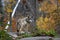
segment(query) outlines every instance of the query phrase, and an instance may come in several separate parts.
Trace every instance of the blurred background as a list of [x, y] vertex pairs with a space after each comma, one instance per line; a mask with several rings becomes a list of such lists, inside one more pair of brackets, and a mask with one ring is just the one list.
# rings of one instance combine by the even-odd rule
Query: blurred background
[[[11, 32], [16, 32], [17, 28], [16, 30], [17, 27], [16, 22], [17, 24], [17, 20], [23, 16], [24, 17], [29, 16], [27, 15], [31, 16], [34, 21], [35, 22], [33, 22], [28, 26], [32, 27], [28, 30], [30, 30], [33, 31], [31, 30], [35, 31], [36, 29], [34, 28], [36, 28], [41, 32], [42, 31], [47, 32], [52, 31], [50, 30], [55, 30], [53, 31], [55, 32], [51, 34], [56, 35], [54, 34], [56, 31], [58, 35], [59, 34], [60, 36], [60, 0], [21, 0], [17, 8], [13, 17], [12, 19], [11, 17], [12, 13], [15, 6], [18, 0], [0, 0], [0, 30], [4, 30], [6, 26], [8, 21], [10, 21], [11, 22], [9, 26], [11, 27], [8, 28], [8, 32], [13, 31]], [[44, 31], [44, 30], [45, 30], [46, 31]]]

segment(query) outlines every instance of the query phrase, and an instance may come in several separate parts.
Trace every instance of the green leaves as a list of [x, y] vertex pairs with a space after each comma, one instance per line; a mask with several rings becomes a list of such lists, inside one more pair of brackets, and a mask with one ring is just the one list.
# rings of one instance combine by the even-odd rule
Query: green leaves
[[0, 40], [11, 40], [13, 39], [9, 36], [11, 35], [8, 35], [5, 31], [1, 30], [0, 33]]
[[46, 32], [47, 35], [52, 36], [50, 35], [56, 36], [57, 33], [56, 32], [54, 29], [49, 30], [51, 31]]
[[32, 34], [24, 33], [20, 35], [23, 37], [32, 37]]

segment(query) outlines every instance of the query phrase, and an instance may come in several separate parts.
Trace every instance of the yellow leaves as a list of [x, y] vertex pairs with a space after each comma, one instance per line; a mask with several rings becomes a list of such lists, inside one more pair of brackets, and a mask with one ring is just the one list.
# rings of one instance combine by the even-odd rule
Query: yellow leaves
[[45, 17], [44, 21], [47, 22], [49, 21], [47, 17]]
[[14, 2], [15, 4], [16, 0], [9, 0], [10, 3]]
[[12, 12], [12, 9], [9, 9], [5, 11], [9, 12], [8, 13]]
[[42, 18], [44, 17], [39, 17], [36, 21], [37, 29], [45, 30], [46, 31], [51, 29], [52, 27], [54, 30], [55, 24], [54, 18], [53, 20], [52, 17], [47, 18], [49, 17]]
[[39, 20], [38, 18], [36, 22], [38, 27], [37, 28], [39, 29], [43, 27], [41, 27], [43, 23], [43, 17], [40, 17]]
[[7, 6], [6, 9], [6, 10], [8, 13], [12, 12], [11, 6]]
[[7, 3], [7, 0], [6, 0], [5, 5], [5, 12], [9, 13], [12, 12], [12, 8], [13, 6], [16, 2], [16, 0], [9, 0]]
[[[44, 16], [48, 16], [44, 18], [43, 17], [39, 17], [36, 21], [37, 29], [44, 30], [48, 31], [47, 30], [55, 29], [55, 27], [58, 27], [56, 25], [60, 24], [60, 15], [59, 17], [60, 13], [60, 6], [58, 6], [58, 11], [57, 8], [57, 4], [55, 2], [55, 0], [48, 0], [50, 1], [44, 1], [44, 2], [40, 4], [42, 5], [38, 8], [39, 10], [40, 11], [41, 11], [47, 14]], [[60, 5], [60, 0], [57, 0], [56, 1], [58, 1], [58, 5]]]
[[11, 8], [12, 4], [10, 4], [6, 5], [10, 8]]
[[9, 0], [9, 2], [13, 2], [15, 0]]
[[39, 18], [40, 22], [43, 22], [43, 17], [41, 17]]

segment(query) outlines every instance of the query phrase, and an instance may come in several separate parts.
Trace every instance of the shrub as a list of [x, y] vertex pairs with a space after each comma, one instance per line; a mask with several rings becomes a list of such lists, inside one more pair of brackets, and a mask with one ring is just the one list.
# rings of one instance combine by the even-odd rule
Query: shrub
[[50, 34], [54, 36], [56, 34], [55, 29], [55, 22], [53, 18], [51, 17], [48, 18], [47, 15], [44, 19], [42, 16], [40, 17], [36, 20], [37, 27], [36, 27], [38, 31], [37, 30], [38, 34], [43, 35], [48, 35], [49, 37]]
[[13, 40], [11, 36], [6, 33], [5, 31], [1, 30], [0, 31], [0, 40]]

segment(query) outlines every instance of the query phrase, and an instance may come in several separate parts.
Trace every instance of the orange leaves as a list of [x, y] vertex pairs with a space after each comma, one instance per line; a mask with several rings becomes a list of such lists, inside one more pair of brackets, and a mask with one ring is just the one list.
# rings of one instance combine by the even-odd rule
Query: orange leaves
[[58, 0], [58, 1], [60, 5], [60, 0]]
[[16, 21], [14, 17], [12, 20], [12, 28], [15, 33], [16, 31]]
[[44, 1], [46, 2], [42, 3], [41, 10], [45, 12], [50, 13], [57, 9], [57, 5], [56, 4], [51, 2], [50, 4], [48, 1]]

